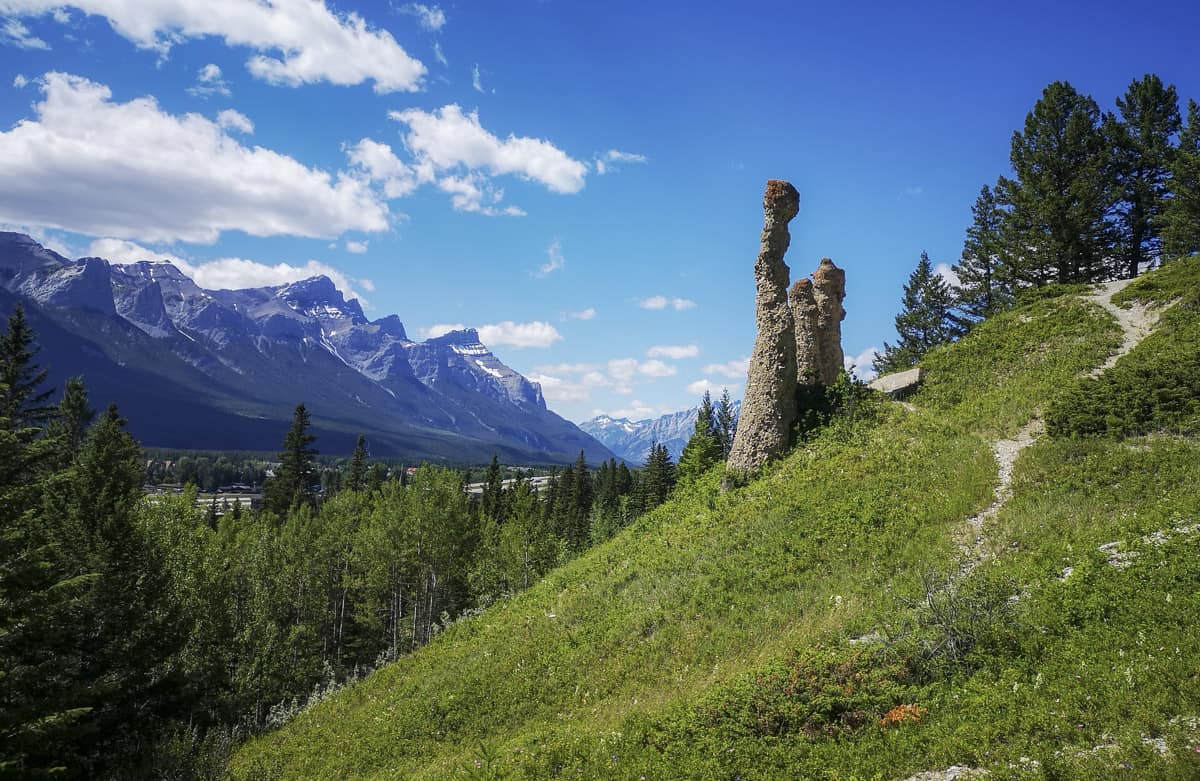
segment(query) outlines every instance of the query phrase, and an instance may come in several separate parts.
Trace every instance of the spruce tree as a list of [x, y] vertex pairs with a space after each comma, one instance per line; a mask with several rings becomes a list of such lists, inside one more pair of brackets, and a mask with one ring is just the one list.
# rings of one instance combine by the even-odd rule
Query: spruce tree
[[717, 417], [709, 392], [705, 391], [698, 412], [692, 434], [680, 457], [677, 472], [679, 482], [686, 484], [696, 480], [722, 458], [723, 452], [718, 436]]
[[1022, 281], [1031, 284], [1091, 282], [1110, 278], [1115, 270], [1115, 237], [1108, 217], [1114, 204], [1111, 155], [1100, 126], [1100, 111], [1092, 97], [1079, 94], [1068, 82], [1055, 82], [1046, 87], [1032, 111], [1027, 115], [1023, 131], [1013, 133], [1010, 158], [1016, 179], [1001, 178], [996, 193], [999, 203], [1009, 209], [1005, 217], [1004, 241], [1013, 251], [1012, 265]]
[[716, 433], [721, 449], [721, 459], [726, 460], [732, 446], [736, 425], [736, 421], [733, 406], [727, 388], [724, 388], [717, 406], [716, 419]]
[[874, 369], [882, 374], [906, 369], [916, 365], [924, 354], [934, 347], [958, 339], [965, 331], [964, 323], [954, 314], [954, 295], [946, 280], [934, 272], [927, 253], [922, 252], [919, 262], [903, 289], [902, 310], [895, 318], [895, 326], [900, 340], [894, 345], [884, 342], [884, 348], [874, 361]]
[[23, 307], [18, 303], [8, 319], [6, 331], [0, 337], [0, 418], [11, 431], [28, 431], [42, 427], [53, 415], [53, 407], [46, 404], [53, 391], [40, 389], [47, 376], [47, 370], [33, 363], [38, 350], [34, 342], [34, 334], [26, 319]]
[[981, 320], [1007, 306], [1011, 301], [1016, 285], [1012, 270], [1008, 263], [1003, 241], [1004, 212], [999, 205], [992, 190], [985, 184], [972, 208], [973, 223], [968, 229], [960, 261], [952, 268], [961, 283], [955, 293], [958, 308], [969, 320]]
[[1110, 114], [1104, 121], [1113, 154], [1113, 171], [1119, 200], [1116, 218], [1119, 231], [1119, 253], [1124, 265], [1124, 276], [1134, 278], [1142, 264], [1158, 261], [1161, 254], [1160, 228], [1167, 200], [1170, 165], [1175, 151], [1171, 140], [1181, 127], [1177, 93], [1174, 85], [1164, 86], [1159, 76], [1147, 74], [1139, 81], [1132, 82], [1124, 96], [1117, 99], [1120, 120]]
[[47, 427], [47, 436], [56, 441], [60, 456], [60, 463], [64, 466], [68, 465], [83, 445], [88, 429], [95, 417], [95, 412], [90, 406], [87, 392], [82, 377], [75, 377], [67, 380], [56, 414]]
[[1186, 123], [1180, 133], [1178, 147], [1171, 162], [1169, 185], [1171, 196], [1163, 214], [1162, 225], [1163, 254], [1166, 259], [1200, 253], [1200, 105], [1189, 99]]
[[352, 457], [347, 480], [347, 488], [352, 491], [359, 492], [366, 488], [367, 478], [367, 454], [364, 435], [359, 433]]
[[503, 470], [498, 461], [498, 456], [494, 454], [491, 462], [485, 473], [484, 485], [480, 500], [480, 515], [496, 524], [502, 523], [503, 489]]
[[295, 408], [291, 426], [283, 442], [283, 448], [279, 455], [280, 465], [272, 478], [268, 479], [264, 485], [264, 508], [277, 514], [283, 520], [290, 510], [303, 506], [315, 507], [316, 499], [311, 487], [317, 482], [317, 473], [314, 461], [317, 451], [311, 446], [317, 437], [308, 433], [311, 418], [305, 406], [302, 402]]

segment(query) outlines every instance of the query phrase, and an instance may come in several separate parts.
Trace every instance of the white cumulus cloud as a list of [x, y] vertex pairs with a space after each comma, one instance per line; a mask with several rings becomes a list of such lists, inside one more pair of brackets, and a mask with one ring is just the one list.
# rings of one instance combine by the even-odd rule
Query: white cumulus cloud
[[466, 113], [455, 103], [431, 112], [414, 109], [390, 112], [389, 117], [409, 127], [404, 136], [406, 146], [413, 154], [418, 170], [425, 170], [424, 178], [431, 179], [440, 172], [461, 168], [485, 173], [492, 176], [513, 175], [542, 184], [553, 192], [567, 194], [579, 192], [584, 185], [588, 165], [572, 158], [547, 140], [510, 135], [504, 140], [483, 128], [477, 112]]
[[382, 187], [385, 197], [392, 199], [402, 197], [409, 194], [416, 189], [419, 184], [416, 173], [413, 169], [398, 158], [390, 146], [365, 138], [346, 148], [346, 152], [351, 164], [360, 169], [371, 182], [378, 184]]
[[943, 262], [938, 262], [933, 269], [933, 273], [941, 277], [952, 287], [956, 288], [961, 287], [961, 281], [950, 264]]
[[12, 84], [14, 88], [21, 89], [28, 85], [29, 81], [23, 74], [18, 73], [14, 78]]
[[702, 378], [687, 385], [686, 389], [689, 394], [695, 396], [701, 396], [706, 392], [715, 398], [720, 396], [723, 391], [728, 390], [732, 395], [740, 386], [736, 384], [732, 385], [724, 383], [715, 383], [706, 378]]
[[217, 118], [217, 122], [219, 126], [225, 129], [247, 134], [251, 134], [254, 130], [254, 126], [251, 120], [243, 114], [233, 109], [227, 109], [218, 113]]
[[871, 346], [854, 356], [844, 356], [844, 368], [859, 380], [866, 382], [875, 378], [877, 374], [872, 365], [874, 360], [880, 353], [878, 348]]
[[379, 231], [388, 228], [388, 209], [361, 178], [309, 168], [292, 158], [262, 147], [247, 148], [230, 136], [220, 124], [197, 114], [174, 115], [164, 112], [151, 96], [123, 103], [112, 102], [109, 87], [70, 74], [50, 72], [40, 82], [46, 98], [34, 106], [36, 118], [23, 120], [0, 137], [0, 221], [41, 225], [87, 234], [153, 241], [215, 242], [223, 231], [239, 230], [252, 235], [334, 236], [348, 230]]
[[353, 254], [365, 254], [368, 250], [368, 241], [363, 241], [347, 240], [344, 245], [345, 250]]
[[[328, 276], [348, 299], [357, 298], [363, 306], [370, 306], [365, 298], [354, 289], [357, 281], [332, 267], [311, 258], [302, 267], [282, 262], [273, 265], [236, 257], [221, 258], [210, 260], [188, 260], [172, 253], [150, 249], [130, 241], [110, 238], [93, 240], [87, 249], [88, 256], [101, 257], [115, 263], [132, 263], [144, 260], [171, 263], [195, 281], [200, 287], [211, 290], [274, 286], [290, 283], [320, 275]], [[367, 280], [362, 280], [362, 288], [368, 289]]]
[[677, 297], [670, 297], [662, 295], [655, 295], [650, 297], [638, 300], [638, 304], [641, 308], [651, 310], [663, 310], [669, 308], [679, 311], [690, 309], [696, 307], [696, 302], [689, 299]]
[[188, 93], [198, 97], [205, 97], [216, 95], [227, 97], [232, 95], [227, 83], [223, 78], [221, 68], [212, 62], [202, 67], [198, 72], [195, 84], [187, 89]]
[[372, 27], [358, 13], [332, 11], [323, 0], [271, 0], [267, 3], [244, 0], [14, 0], [2, 0], [0, 11], [11, 18], [5, 23], [16, 23], [16, 17], [46, 15], [67, 7], [106, 18], [114, 31], [140, 48], [153, 50], [166, 57], [172, 46], [189, 38], [218, 37], [231, 47], [245, 47], [255, 52], [245, 64], [252, 75], [269, 83], [292, 86], [322, 81], [345, 86], [372, 81], [375, 92], [417, 91], [426, 72], [425, 66], [406, 52], [388, 31]]
[[[519, 323], [512, 321], [503, 321], [498, 323], [475, 326], [481, 342], [489, 347], [500, 346], [509, 346], [519, 348], [547, 348], [563, 338], [554, 326], [542, 321]], [[424, 339], [436, 338], [452, 331], [460, 330], [469, 327], [461, 323], [437, 324], [417, 329]]]
[[698, 356], [700, 351], [698, 346], [694, 344], [688, 345], [660, 345], [650, 347], [647, 351], [647, 356], [651, 358], [667, 358], [676, 360], [687, 358], [692, 358]]
[[723, 363], [717, 363], [709, 364], [703, 367], [703, 371], [707, 374], [715, 374], [732, 379], [743, 378], [747, 376], [749, 361], [749, 357], [731, 360]]

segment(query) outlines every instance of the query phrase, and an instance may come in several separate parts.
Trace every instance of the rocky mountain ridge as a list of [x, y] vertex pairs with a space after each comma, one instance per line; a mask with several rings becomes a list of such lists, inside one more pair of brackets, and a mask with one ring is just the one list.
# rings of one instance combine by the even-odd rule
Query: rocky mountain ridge
[[[600, 415], [579, 425], [581, 429], [595, 438], [611, 450], [619, 457], [634, 465], [644, 464], [649, 456], [651, 446], [657, 443], [666, 445], [673, 461], [677, 462], [693, 431], [700, 407], [696, 406], [689, 409], [665, 414], [659, 417], [634, 421], [627, 418], [616, 418], [606, 415]], [[733, 402], [735, 420], [741, 409], [741, 400]]]
[[275, 450], [296, 402], [307, 403], [325, 451], [346, 451], [359, 431], [366, 433], [375, 454], [483, 462], [495, 453], [508, 463], [573, 462], [581, 449], [592, 463], [612, 456], [604, 446], [547, 408], [540, 387], [510, 368], [481, 343], [474, 328], [455, 331], [423, 342], [411, 340], [396, 314], [369, 321], [356, 299], [347, 301], [329, 278], [320, 276], [278, 286], [233, 290], [204, 290], [172, 263], [150, 259], [115, 265], [101, 258], [66, 259], [22, 234], [0, 232], [0, 311], [6, 313], [19, 301], [26, 304], [43, 348], [39, 359], [59, 387], [66, 377], [82, 373], [96, 403], [116, 401], [130, 418], [132, 429], [149, 446]]

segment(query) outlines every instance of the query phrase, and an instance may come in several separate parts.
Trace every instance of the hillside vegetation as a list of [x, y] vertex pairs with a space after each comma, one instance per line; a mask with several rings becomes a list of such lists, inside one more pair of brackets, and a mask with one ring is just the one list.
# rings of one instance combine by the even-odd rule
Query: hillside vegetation
[[[1117, 300], [1170, 304], [1159, 330], [1098, 379], [1082, 379], [1120, 345], [1121, 327], [1086, 297], [1087, 286], [1055, 288], [977, 326], [967, 338], [924, 356], [928, 381], [907, 407], [877, 398], [859, 404], [745, 488], [720, 495], [715, 472], [527, 591], [447, 628], [428, 646], [306, 710], [284, 728], [246, 744], [230, 765], [236, 778], [898, 778], [960, 764], [1007, 778], [1192, 778], [1200, 774], [1200, 634], [1200, 455], [1193, 392], [1178, 389], [1195, 379], [1200, 259], [1173, 263], [1126, 288]], [[1045, 411], [1051, 430], [1019, 456], [1009, 500], [983, 526], [983, 564], [967, 569], [958, 543], [964, 521], [992, 503], [998, 473], [991, 446]], [[1080, 405], [1123, 403], [1131, 398], [1144, 406], [1095, 431], [1071, 422]]]

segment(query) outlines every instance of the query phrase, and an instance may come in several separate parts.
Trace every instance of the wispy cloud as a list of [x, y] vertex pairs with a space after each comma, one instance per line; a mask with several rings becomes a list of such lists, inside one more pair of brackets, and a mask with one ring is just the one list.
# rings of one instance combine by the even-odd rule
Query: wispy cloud
[[698, 356], [700, 351], [698, 346], [694, 344], [687, 345], [660, 345], [650, 347], [647, 351], [647, 356], [651, 358], [667, 358], [676, 360], [688, 358], [692, 358]]
[[485, 91], [482, 82], [480, 69], [478, 63], [473, 66], [472, 75], [472, 86], [477, 92], [484, 93]]
[[610, 149], [605, 153], [595, 157], [593, 164], [598, 174], [602, 175], [616, 170], [617, 166], [624, 163], [646, 163], [648, 158], [640, 154], [624, 152], [616, 149]]
[[228, 97], [232, 94], [227, 83], [223, 78], [221, 68], [212, 62], [202, 67], [198, 72], [195, 83], [186, 90], [189, 94], [198, 97], [206, 97], [214, 95]]
[[707, 374], [715, 374], [732, 379], [743, 378], [747, 375], [749, 363], [749, 356], [720, 363], [707, 364], [702, 370]]
[[34, 49], [47, 50], [51, 47], [43, 40], [33, 35], [27, 26], [14, 17], [3, 20], [0, 30], [0, 43], [22, 49]]
[[438, 5], [430, 6], [418, 3], [409, 3], [397, 9], [400, 13], [415, 16], [419, 24], [424, 30], [432, 32], [440, 31], [446, 25], [446, 15]]
[[670, 308], [676, 311], [682, 311], [697, 307], [697, 303], [689, 299], [677, 297], [670, 297], [662, 295], [655, 295], [650, 297], [638, 300], [638, 306], [644, 309], [653, 310], [663, 310]]
[[346, 240], [344, 245], [345, 251], [355, 254], [363, 254], [368, 251], [369, 245], [368, 241], [364, 241]]
[[714, 383], [709, 378], [704, 378], [690, 383], [686, 388], [687, 392], [694, 396], [702, 396], [706, 391], [712, 396], [718, 396], [724, 391], [728, 390], [732, 397], [741, 386], [737, 384], [719, 383]]
[[898, 200], [909, 198], [915, 198], [923, 195], [923, 187], [919, 186], [908, 186], [901, 190], [897, 197]]
[[597, 312], [595, 308], [591, 307], [586, 308], [578, 311], [565, 312], [561, 315], [563, 320], [574, 320], [589, 321], [595, 318]]
[[534, 273], [534, 276], [543, 278], [563, 268], [565, 264], [565, 259], [563, 255], [561, 241], [556, 238], [551, 243], [547, 249], [547, 261], [540, 266]]

